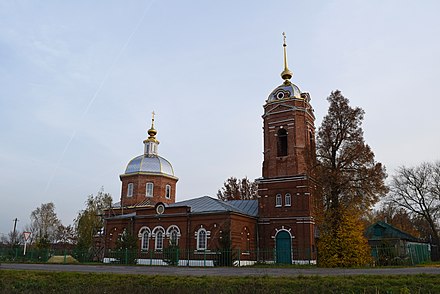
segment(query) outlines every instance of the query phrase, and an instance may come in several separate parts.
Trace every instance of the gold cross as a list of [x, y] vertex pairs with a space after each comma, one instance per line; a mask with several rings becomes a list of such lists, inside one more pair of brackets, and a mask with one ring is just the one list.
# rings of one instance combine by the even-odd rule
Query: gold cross
[[152, 115], [152, 128], [154, 128], [154, 123], [155, 113], [153, 110]]

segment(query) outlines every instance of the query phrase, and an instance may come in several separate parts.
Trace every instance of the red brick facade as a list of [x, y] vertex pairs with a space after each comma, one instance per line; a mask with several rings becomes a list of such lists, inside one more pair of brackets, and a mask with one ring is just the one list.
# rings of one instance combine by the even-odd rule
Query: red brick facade
[[[264, 124], [264, 159], [262, 172], [263, 177], [257, 180], [258, 184], [259, 206], [259, 216], [258, 227], [260, 239], [260, 246], [267, 248], [277, 248], [276, 236], [279, 231], [286, 231], [290, 236], [293, 260], [316, 259], [314, 217], [313, 213], [314, 207], [314, 197], [316, 184], [313, 178], [313, 169], [315, 165], [315, 133], [313, 109], [309, 103], [310, 99], [308, 93], [302, 93], [300, 97], [289, 97], [282, 99], [268, 100], [264, 107], [265, 111], [263, 116]], [[285, 137], [284, 142], [280, 142], [280, 134]]]
[[[120, 206], [106, 212], [106, 249], [113, 249], [117, 239], [126, 229], [139, 238], [139, 254], [145, 254], [149, 252], [151, 259], [155, 253], [160, 252], [177, 236], [177, 245], [181, 250], [196, 254], [213, 252], [221, 248], [225, 237], [230, 240], [230, 248], [240, 251], [239, 259], [261, 261], [261, 252], [269, 250], [264, 258], [276, 262], [289, 263], [293, 261], [316, 260], [314, 205], [313, 201], [316, 189], [316, 183], [313, 176], [315, 164], [315, 137], [314, 116], [308, 93], [301, 93], [298, 87], [290, 82], [291, 73], [287, 68], [287, 61], [285, 58], [285, 69], [282, 74], [284, 82], [272, 92], [264, 107], [263, 123], [264, 135], [264, 159], [261, 178], [257, 179], [258, 187], [258, 199], [243, 204], [248, 208], [240, 207], [209, 198], [195, 198], [193, 202], [187, 201], [175, 203], [176, 184], [177, 178], [167, 173], [130, 172], [120, 176], [122, 183]], [[150, 138], [143, 143], [150, 144], [145, 154], [157, 157], [156, 129], [149, 129]], [[153, 197], [146, 197], [146, 183], [154, 183]], [[171, 187], [170, 198], [165, 197], [167, 184]], [[128, 187], [132, 183], [132, 195], [128, 196]], [[255, 203], [255, 210], [249, 209]]]
[[[154, 205], [160, 202], [168, 204], [175, 203], [175, 197], [177, 178], [163, 175], [158, 175], [142, 173], [138, 173], [136, 174], [124, 174], [120, 176], [122, 184], [121, 191], [121, 201], [123, 206], [131, 206], [143, 202], [148, 205]], [[146, 187], [147, 183], [153, 183], [153, 193], [151, 197], [146, 196]], [[132, 196], [128, 196], [128, 185], [133, 183], [133, 189]], [[169, 198], [166, 197], [166, 186], [170, 185], [170, 191]]]
[[[118, 219], [117, 218], [107, 219], [105, 231], [106, 237], [106, 248], [109, 249], [115, 248], [116, 241], [121, 235], [126, 230], [130, 231], [139, 238], [139, 252], [140, 256], [158, 258], [166, 247], [171, 244], [171, 238], [168, 233], [171, 228], [178, 228], [179, 231], [177, 244], [183, 255], [189, 253], [193, 256], [199, 254], [209, 253], [213, 254], [217, 251], [223, 249], [220, 242], [221, 238], [229, 235], [232, 244], [232, 248], [242, 250], [243, 253], [256, 251], [257, 235], [257, 224], [256, 219], [230, 212], [193, 214], [189, 207], [166, 207], [164, 213], [159, 215], [154, 207], [145, 207], [141, 208], [131, 208], [123, 210], [126, 216], [136, 211], [136, 216]], [[206, 250], [199, 250], [197, 242], [197, 234], [200, 229], [204, 229], [207, 233]], [[157, 229], [162, 230], [165, 234], [163, 240], [163, 248], [157, 249], [155, 230]], [[142, 232], [146, 229], [150, 232], [147, 246], [143, 243]], [[113, 211], [116, 215], [122, 213], [119, 211]], [[246, 255], [241, 258], [247, 259]]]

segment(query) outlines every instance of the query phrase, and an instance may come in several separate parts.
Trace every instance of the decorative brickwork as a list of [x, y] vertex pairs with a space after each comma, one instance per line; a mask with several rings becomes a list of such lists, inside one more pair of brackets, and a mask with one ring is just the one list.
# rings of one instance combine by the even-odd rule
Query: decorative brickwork
[[[315, 153], [315, 137], [314, 116], [309, 94], [301, 92], [297, 86], [289, 81], [293, 74], [287, 67], [286, 43], [284, 43], [284, 68], [282, 75], [284, 82], [270, 94], [264, 106], [263, 124], [264, 134], [264, 158], [261, 178], [257, 179], [258, 187], [258, 200], [234, 201], [225, 202], [207, 197], [203, 197], [175, 203], [177, 178], [170, 163], [158, 155], [157, 148], [159, 142], [155, 137], [157, 132], [154, 128], [154, 113], [151, 128], [148, 132], [149, 136], [145, 141], [144, 155], [133, 159], [127, 167], [126, 171], [120, 178], [122, 182], [121, 201], [117, 206], [105, 212], [106, 226], [105, 224], [106, 249], [113, 249], [118, 236], [126, 229], [139, 238], [139, 258], [158, 262], [162, 249], [170, 245], [170, 240], [175, 238], [180, 251], [179, 257], [189, 263], [202, 254], [205, 261], [208, 255], [220, 265], [229, 265], [232, 260], [255, 262], [264, 261], [287, 263], [316, 260], [315, 238], [314, 198], [317, 184], [313, 178], [316, 158]], [[232, 252], [219, 254], [217, 250], [229, 245], [238, 256], [231, 256]], [[151, 183], [150, 192], [147, 183]]]
[[[281, 99], [273, 99], [269, 98], [264, 106], [263, 124], [264, 134], [264, 159], [262, 171], [263, 177], [257, 179], [259, 200], [259, 218], [258, 225], [260, 240], [260, 246], [267, 248], [273, 248], [277, 246], [276, 241], [277, 232], [283, 228], [289, 233], [292, 239], [292, 259], [315, 259], [316, 255], [314, 238], [315, 234], [313, 204], [316, 184], [313, 178], [313, 173], [315, 165], [315, 133], [313, 109], [309, 102], [311, 97], [306, 93], [302, 93], [297, 97], [283, 94]], [[295, 251], [300, 252], [302, 256], [295, 256]], [[287, 84], [291, 84], [289, 80], [285, 82], [280, 88]]]

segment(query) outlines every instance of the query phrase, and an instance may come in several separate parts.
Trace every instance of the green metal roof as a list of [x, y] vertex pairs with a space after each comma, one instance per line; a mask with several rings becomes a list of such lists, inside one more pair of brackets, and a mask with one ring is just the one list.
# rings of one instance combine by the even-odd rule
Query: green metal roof
[[366, 237], [370, 240], [377, 240], [394, 239], [398, 239], [416, 242], [420, 242], [419, 239], [387, 223], [379, 221], [374, 224], [370, 225], [367, 229], [365, 233]]

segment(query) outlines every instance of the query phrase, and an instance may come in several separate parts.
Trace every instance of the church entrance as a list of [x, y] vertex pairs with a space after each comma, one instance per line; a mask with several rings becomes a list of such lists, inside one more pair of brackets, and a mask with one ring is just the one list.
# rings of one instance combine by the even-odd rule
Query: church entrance
[[286, 231], [279, 231], [276, 236], [276, 261], [277, 263], [286, 264], [291, 264], [292, 262], [291, 247], [291, 238], [290, 234]]

